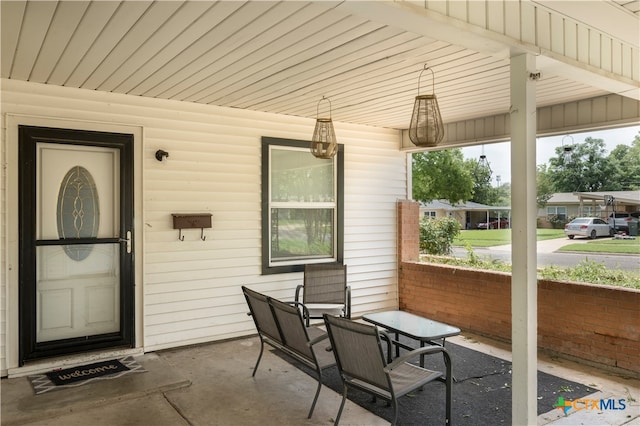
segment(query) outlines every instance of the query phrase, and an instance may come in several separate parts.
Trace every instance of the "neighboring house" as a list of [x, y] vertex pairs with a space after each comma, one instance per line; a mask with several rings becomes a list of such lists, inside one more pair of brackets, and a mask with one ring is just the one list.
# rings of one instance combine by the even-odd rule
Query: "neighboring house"
[[500, 219], [507, 219], [510, 223], [510, 216], [511, 208], [500, 206], [490, 206], [470, 201], [463, 203], [453, 205], [446, 200], [435, 200], [428, 203], [421, 203], [420, 208], [420, 217], [451, 217], [456, 219], [459, 223], [462, 229], [475, 229], [479, 223], [484, 223]]
[[538, 209], [538, 218], [541, 226], [550, 227], [552, 222], [563, 223], [574, 217], [599, 217], [605, 221], [614, 210], [617, 212], [633, 212], [640, 211], [640, 191], [604, 191], [600, 192], [589, 192], [557, 193], [553, 194], [547, 202], [545, 207]]

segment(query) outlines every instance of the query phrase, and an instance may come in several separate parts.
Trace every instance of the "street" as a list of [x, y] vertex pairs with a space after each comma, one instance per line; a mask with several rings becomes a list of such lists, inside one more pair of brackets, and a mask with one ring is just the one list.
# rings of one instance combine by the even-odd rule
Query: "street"
[[[565, 238], [548, 240], [538, 242], [538, 257], [537, 255], [538, 266], [547, 266], [570, 267], [574, 266], [586, 259], [603, 264], [610, 269], [636, 271], [640, 271], [640, 256], [624, 254], [605, 254], [570, 252], [557, 252], [556, 250], [566, 244], [585, 243], [591, 240], [586, 239], [579, 239], [569, 240]], [[474, 253], [483, 258], [488, 258], [500, 260], [504, 262], [511, 263], [511, 246], [508, 245], [485, 248], [474, 248]], [[467, 251], [461, 247], [453, 247], [453, 256], [460, 258], [467, 258]]]

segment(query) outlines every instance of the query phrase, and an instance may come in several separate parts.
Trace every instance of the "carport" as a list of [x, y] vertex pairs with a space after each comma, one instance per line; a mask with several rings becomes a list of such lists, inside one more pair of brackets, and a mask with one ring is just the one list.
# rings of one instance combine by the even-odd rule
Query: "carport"
[[584, 204], [589, 204], [594, 207], [598, 205], [605, 208], [601, 209], [607, 211], [607, 217], [609, 212], [633, 212], [640, 211], [640, 191], [616, 191], [614, 195], [612, 195], [606, 192], [579, 192], [574, 194], [579, 197], [581, 211]]
[[432, 211], [436, 212], [440, 212], [440, 215], [452, 216], [456, 218], [463, 229], [475, 229], [478, 223], [483, 222], [488, 222], [496, 214], [498, 219], [507, 219], [511, 223], [511, 208], [507, 206], [490, 206], [470, 201], [454, 205], [445, 200], [434, 200], [430, 202], [421, 204], [420, 210], [424, 212]]

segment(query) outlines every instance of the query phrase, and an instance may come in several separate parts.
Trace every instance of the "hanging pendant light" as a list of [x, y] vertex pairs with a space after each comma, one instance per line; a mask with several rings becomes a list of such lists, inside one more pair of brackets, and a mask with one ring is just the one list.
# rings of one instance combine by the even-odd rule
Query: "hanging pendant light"
[[490, 163], [488, 162], [487, 157], [484, 152], [484, 145], [482, 145], [482, 149], [481, 154], [479, 158], [478, 165], [481, 168], [487, 169], [491, 175], [492, 171], [490, 167]]
[[[565, 135], [562, 139], [563, 156], [565, 164], [566, 163], [570, 163], [572, 159], [573, 149], [573, 137], [570, 135]], [[571, 140], [570, 145], [565, 145], [565, 142], [564, 142], [567, 137]]]
[[[313, 135], [310, 146], [310, 151], [315, 157], [323, 159], [329, 159], [334, 157], [337, 152], [338, 148], [337, 142], [332, 122], [331, 113], [331, 103], [329, 99], [324, 97], [318, 102], [317, 109], [317, 119]], [[329, 102], [329, 118], [320, 118], [319, 109], [321, 101], [325, 101]]]
[[[414, 107], [409, 130], [409, 137], [413, 144], [420, 147], [432, 147], [441, 142], [444, 137], [444, 128], [436, 97], [435, 92], [435, 76], [433, 70], [425, 65], [419, 76], [418, 87], [418, 95], [415, 99]], [[433, 93], [429, 95], [420, 95], [420, 80], [422, 73], [427, 70], [431, 71], [433, 84]]]

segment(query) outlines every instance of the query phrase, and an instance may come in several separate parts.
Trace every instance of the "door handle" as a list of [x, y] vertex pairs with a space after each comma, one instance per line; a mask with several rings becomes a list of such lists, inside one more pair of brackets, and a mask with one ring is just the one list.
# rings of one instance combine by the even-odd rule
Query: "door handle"
[[119, 242], [126, 242], [126, 251], [129, 255], [131, 252], [131, 231], [127, 231], [126, 234], [126, 238], [118, 238]]

